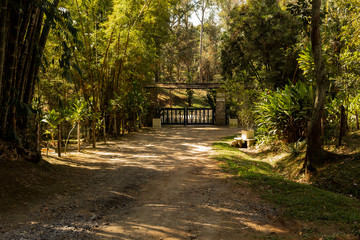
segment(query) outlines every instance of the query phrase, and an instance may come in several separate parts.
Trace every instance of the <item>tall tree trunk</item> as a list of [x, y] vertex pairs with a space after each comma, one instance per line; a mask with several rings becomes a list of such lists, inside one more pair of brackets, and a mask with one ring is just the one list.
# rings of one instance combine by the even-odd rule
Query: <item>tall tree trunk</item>
[[121, 134], [124, 135], [125, 135], [125, 126], [124, 119], [121, 119]]
[[86, 125], [86, 143], [89, 144], [90, 142], [90, 135], [91, 123], [90, 125], [89, 120]]
[[[43, 19], [43, 13], [41, 12], [40, 20], [38, 24], [37, 34], [35, 40], [37, 48], [36, 50], [36, 54], [33, 54], [32, 64], [31, 64], [28, 75], [29, 80], [24, 93], [23, 99], [25, 103], [30, 104], [34, 94], [34, 88], [40, 65], [46, 43], [51, 27], [51, 19], [47, 18], [44, 23], [43, 28], [42, 25]], [[60, 0], [54, 0], [53, 3], [53, 11], [54, 9], [54, 12], [58, 5], [59, 1]], [[41, 32], [41, 36], [40, 34], [40, 30]]]
[[36, 58], [34, 57], [36, 54], [37, 43], [38, 35], [40, 34], [42, 23], [42, 14], [39, 8], [35, 8], [31, 14], [31, 20], [25, 37], [24, 46], [20, 55], [17, 70], [17, 77], [16, 75], [17, 83], [17, 88], [20, 94], [19, 99], [22, 102], [24, 102], [24, 97], [26, 89], [28, 82], [32, 85], [32, 80], [28, 78], [30, 70], [32, 64], [34, 64]]
[[96, 126], [95, 121], [96, 121], [95, 118], [94, 118], [91, 123], [92, 133], [92, 147], [95, 148], [96, 148], [96, 128], [95, 130]]
[[10, 24], [8, 35], [9, 35], [8, 41], [6, 49], [6, 58], [4, 67], [6, 70], [3, 76], [3, 81], [4, 85], [2, 86], [4, 90], [3, 94], [4, 100], [2, 104], [3, 110], [0, 117], [1, 127], [1, 135], [6, 137], [7, 133], [8, 120], [9, 113], [11, 113], [13, 109], [13, 105], [10, 100], [10, 99], [14, 97], [15, 85], [16, 67], [18, 52], [18, 40], [21, 22], [20, 20], [21, 14], [20, 10], [10, 6], [10, 10], [9, 12], [11, 21], [9, 22]]
[[316, 94], [312, 117], [310, 122], [308, 136], [307, 141], [308, 143], [306, 153], [305, 168], [308, 168], [310, 170], [315, 170], [316, 166], [317, 166], [323, 163], [328, 154], [322, 147], [321, 123], [321, 119], [323, 115], [325, 101], [326, 99], [326, 92], [329, 86], [329, 82], [327, 78], [325, 64], [322, 55], [321, 41], [320, 30], [320, 14], [321, 0], [312, 0], [312, 18], [311, 29], [312, 27], [311, 36], [312, 48], [314, 59], [315, 68], [316, 84]]
[[[67, 154], [67, 148], [71, 134], [73, 130], [74, 130], [77, 125], [78, 124], [74, 124], [74, 125], [71, 129], [68, 134], [68, 136], [65, 142], [64, 153]], [[67, 130], [68, 129], [64, 130], [67, 131]]]
[[203, 40], [203, 30], [205, 13], [207, 0], [202, 0], [201, 13], [201, 17], [200, 22], [201, 26], [200, 33], [200, 38], [199, 55], [199, 82], [201, 83], [203, 82], [202, 69], [202, 58]]
[[356, 122], [356, 126], [357, 130], [360, 130], [359, 118], [359, 114], [357, 110], [355, 112]]
[[117, 126], [117, 117], [116, 112], [113, 116], [113, 126], [114, 136], [116, 140], [117, 138], [118, 133]]
[[41, 126], [40, 115], [41, 114], [37, 113], [36, 120], [37, 137], [36, 144], [36, 151], [39, 152], [41, 151]]
[[107, 143], [107, 139], [106, 128], [106, 118], [104, 115], [103, 120], [103, 131], [104, 139], [105, 145]]
[[59, 124], [58, 127], [58, 157], [61, 157], [61, 124]]
[[77, 124], [77, 151], [80, 152], [80, 143], [81, 145], [80, 140], [80, 121], [78, 121]]
[[340, 147], [341, 146], [343, 137], [346, 135], [346, 124], [347, 120], [346, 122], [347, 117], [346, 119], [345, 109], [344, 105], [341, 105], [340, 108], [340, 129], [339, 134], [338, 147]]
[[5, 56], [7, 39], [7, 35], [8, 27], [7, 29], [8, 23], [8, 0], [2, 0], [0, 4], [0, 102], [2, 105], [3, 89], [3, 77], [5, 61]]

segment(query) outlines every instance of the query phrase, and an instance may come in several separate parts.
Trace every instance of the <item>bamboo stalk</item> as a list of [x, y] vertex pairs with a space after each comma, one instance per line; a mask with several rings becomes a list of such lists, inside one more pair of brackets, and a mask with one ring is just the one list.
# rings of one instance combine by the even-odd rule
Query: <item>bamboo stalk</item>
[[8, 4], [8, 0], [2, 0], [0, 4], [0, 54], [0, 103], [2, 103], [3, 91], [3, 77], [5, 60], [6, 44], [7, 43], [6, 39], [8, 28], [7, 22], [8, 20], [8, 9], [7, 11]]

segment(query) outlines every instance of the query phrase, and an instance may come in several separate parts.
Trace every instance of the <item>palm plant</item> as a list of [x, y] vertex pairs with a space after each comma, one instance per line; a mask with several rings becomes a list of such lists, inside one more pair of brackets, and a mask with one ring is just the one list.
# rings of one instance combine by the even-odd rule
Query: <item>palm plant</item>
[[69, 133], [68, 136], [65, 146], [65, 154], [67, 146], [71, 133], [75, 128], [77, 125], [77, 151], [80, 152], [80, 144], [81, 146], [80, 137], [81, 133], [80, 130], [81, 126], [81, 122], [84, 118], [86, 115], [88, 111], [87, 106], [87, 102], [82, 99], [77, 99], [72, 105], [70, 109], [68, 109], [69, 115], [68, 113], [68, 118], [67, 120], [72, 123], [72, 128]]
[[278, 90], [274, 92], [268, 91], [261, 96], [264, 100], [256, 104], [257, 122], [259, 126], [259, 130], [265, 135], [271, 135], [276, 136], [288, 143], [292, 143], [305, 138], [307, 133], [307, 128], [311, 115], [311, 111], [314, 99], [314, 92], [312, 86], [298, 81], [295, 85], [291, 84], [286, 85], [283, 90]]
[[[59, 132], [61, 121], [62, 123], [63, 119], [60, 112], [58, 112], [54, 109], [52, 109], [52, 110], [45, 114], [43, 119], [41, 121], [48, 124], [48, 128], [45, 132], [45, 134], [49, 134], [51, 137], [51, 142], [54, 148], [55, 146], [55, 136], [57, 133], [60, 134]], [[47, 145], [47, 152], [48, 154], [49, 143]], [[59, 150], [58, 153], [60, 157], [61, 155], [61, 154]], [[61, 146], [59, 145], [62, 143], [58, 142], [58, 146]], [[60, 136], [59, 139], [61, 139]], [[60, 151], [60, 147], [59, 148]]]

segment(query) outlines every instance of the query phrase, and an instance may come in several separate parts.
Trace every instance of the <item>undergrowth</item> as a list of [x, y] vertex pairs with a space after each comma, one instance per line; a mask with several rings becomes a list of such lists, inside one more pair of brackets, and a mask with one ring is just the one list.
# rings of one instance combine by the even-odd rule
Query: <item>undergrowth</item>
[[[283, 215], [287, 217], [291, 217], [311, 222], [334, 223], [349, 224], [354, 226], [354, 229], [359, 229], [360, 219], [360, 202], [355, 198], [353, 198], [317, 187], [309, 184], [299, 183], [288, 179], [284, 175], [288, 176], [290, 174], [280, 174], [277, 170], [286, 171], [290, 165], [297, 166], [293, 163], [301, 160], [301, 156], [287, 158], [288, 162], [278, 165], [270, 164], [263, 155], [259, 154], [254, 157], [229, 145], [228, 141], [234, 137], [229, 137], [213, 144], [214, 149], [216, 149], [217, 153], [215, 158], [221, 162], [221, 166], [224, 171], [232, 175], [235, 179], [241, 183], [248, 183], [258, 190], [263, 198], [279, 206], [282, 210]], [[297, 172], [293, 168], [288, 171]]]

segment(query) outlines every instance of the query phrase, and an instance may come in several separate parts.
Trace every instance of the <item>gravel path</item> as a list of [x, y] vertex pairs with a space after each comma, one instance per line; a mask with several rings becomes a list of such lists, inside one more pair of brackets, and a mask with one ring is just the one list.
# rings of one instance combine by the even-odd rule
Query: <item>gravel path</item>
[[129, 135], [119, 140], [100, 145], [96, 150], [86, 149], [82, 154], [71, 153], [60, 159], [54, 155], [46, 159], [56, 167], [58, 174], [56, 183], [51, 184], [52, 194], [46, 197], [39, 196], [34, 200], [24, 200], [24, 202], [0, 213], [0, 239], [147, 239], [198, 239], [211, 240], [252, 239], [290, 233], [294, 223], [283, 221], [277, 217], [278, 210], [263, 203], [249, 187], [236, 184], [222, 173], [216, 161], [211, 158], [212, 151], [211, 144], [223, 136], [236, 134], [237, 130], [225, 128], [209, 127], [167, 127], [160, 130], [146, 131]]

